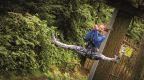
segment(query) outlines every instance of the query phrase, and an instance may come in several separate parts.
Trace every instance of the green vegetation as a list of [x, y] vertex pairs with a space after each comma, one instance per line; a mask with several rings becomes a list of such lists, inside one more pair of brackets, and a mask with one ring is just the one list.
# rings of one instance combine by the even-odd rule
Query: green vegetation
[[64, 71], [68, 71], [75, 68], [73, 67], [77, 64], [78, 64], [79, 60], [77, 59], [77, 55], [75, 54], [71, 51], [67, 51], [60, 49], [59, 49], [52, 44], [51, 43], [51, 33], [52, 33], [54, 29], [52, 26], [51, 28], [47, 27], [46, 22], [39, 19], [38, 17], [27, 14], [23, 15], [18, 13], [13, 13], [11, 12], [7, 14], [9, 15], [3, 16], [1, 16], [0, 19], [1, 26], [0, 41], [1, 46], [0, 47], [1, 53], [0, 51], [1, 60], [0, 64], [1, 70], [1, 74], [5, 74], [12, 73], [18, 75], [23, 75], [37, 73], [37, 72], [46, 73], [48, 76], [50, 70], [53, 69], [55, 70], [56, 69], [52, 67], [55, 66], [57, 66], [58, 67]]
[[144, 20], [137, 17], [134, 17], [131, 25], [128, 30], [128, 34], [127, 35], [132, 39], [139, 44], [142, 39], [144, 32], [144, 26], [143, 28], [144, 24]]
[[[48, 0], [48, 1], [41, 2], [37, 1], [22, 1], [24, 2], [16, 1], [9, 1], [9, 6], [11, 7], [5, 7], [3, 3], [3, 8], [0, 9], [1, 10], [5, 12], [1, 14], [0, 19], [0, 24], [1, 22], [0, 29], [0, 45], [0, 59], [1, 57], [0, 66], [1, 70], [0, 68], [0, 74], [6, 76], [10, 76], [12, 77], [8, 79], [18, 79], [20, 78], [15, 78], [14, 75], [24, 76], [22, 78], [26, 79], [31, 78], [29, 75], [37, 76], [42, 76], [44, 75], [48, 77], [48, 79], [57, 80], [70, 80], [70, 79], [74, 80], [76, 79], [81, 80], [86, 79], [86, 74], [81, 74], [80, 69], [81, 65], [79, 56], [74, 52], [69, 50], [65, 50], [57, 47], [53, 44], [51, 42], [51, 32], [55, 32], [62, 41], [71, 44], [84, 45], [84, 43], [83, 38], [87, 30], [91, 29], [95, 23], [109, 22], [108, 21], [111, 15], [112, 11], [113, 10], [101, 3], [91, 3], [87, 1], [83, 1], [83, 2], [75, 0], [67, 1], [68, 2], [62, 1], [56, 1], [52, 0], [52, 1]], [[103, 8], [107, 8], [107, 10], [102, 10]], [[27, 76], [29, 77], [24, 77]]]
[[[87, 79], [86, 74], [81, 74], [80, 70], [81, 66], [79, 56], [74, 52], [69, 50], [65, 50], [57, 47], [51, 43], [51, 33], [56, 32], [58, 38], [64, 42], [70, 44], [75, 44], [84, 46], [83, 38], [86, 32], [93, 27], [94, 24], [103, 23], [108, 23], [112, 13], [113, 9], [102, 3], [94, 2], [91, 0], [39, 0], [5, 0], [1, 3], [0, 10], [1, 11], [0, 18], [0, 74], [5, 77], [10, 76], [15, 80], [20, 78], [13, 77], [14, 75], [25, 76], [21, 78], [28, 80], [29, 75], [37, 76], [45, 76], [49, 78], [47, 79], [54, 80], [83, 80]], [[139, 28], [136, 26], [130, 28], [130, 36], [138, 36], [142, 33], [137, 30], [136, 32], [135, 28]], [[4, 79], [1, 76], [0, 79]]]

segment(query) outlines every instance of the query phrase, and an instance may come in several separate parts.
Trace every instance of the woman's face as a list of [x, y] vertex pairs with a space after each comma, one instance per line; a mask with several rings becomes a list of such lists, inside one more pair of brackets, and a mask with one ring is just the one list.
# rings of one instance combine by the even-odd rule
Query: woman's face
[[99, 25], [99, 30], [101, 34], [106, 35], [107, 33], [105, 25]]
[[99, 30], [101, 31], [105, 31], [106, 27], [103, 25], [99, 25]]

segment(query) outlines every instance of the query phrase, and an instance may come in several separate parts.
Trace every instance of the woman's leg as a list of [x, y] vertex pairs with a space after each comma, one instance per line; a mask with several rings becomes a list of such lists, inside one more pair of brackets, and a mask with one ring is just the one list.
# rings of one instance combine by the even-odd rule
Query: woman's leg
[[52, 42], [58, 46], [63, 48], [68, 49], [74, 50], [81, 54], [81, 55], [85, 56], [86, 52], [86, 49], [80, 46], [74, 45], [70, 45], [63, 43], [59, 41], [55, 38], [54, 34], [52, 34]]
[[107, 61], [111, 61], [118, 62], [118, 58], [119, 60], [118, 56], [114, 55], [116, 56], [113, 58], [111, 58], [99, 53], [96, 53], [96, 55], [94, 55], [94, 59], [103, 60]]

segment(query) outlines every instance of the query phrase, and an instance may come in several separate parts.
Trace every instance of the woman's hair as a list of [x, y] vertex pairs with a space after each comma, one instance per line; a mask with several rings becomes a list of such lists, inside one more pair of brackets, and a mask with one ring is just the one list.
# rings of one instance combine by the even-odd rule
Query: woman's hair
[[108, 32], [110, 29], [107, 28], [107, 24], [98, 24], [99, 28], [100, 26], [104, 28], [104, 31]]
[[102, 31], [109, 32], [110, 29], [107, 28], [107, 24], [102, 23], [100, 24], [96, 24], [94, 25], [94, 29], [99, 30], [100, 27], [102, 30]]

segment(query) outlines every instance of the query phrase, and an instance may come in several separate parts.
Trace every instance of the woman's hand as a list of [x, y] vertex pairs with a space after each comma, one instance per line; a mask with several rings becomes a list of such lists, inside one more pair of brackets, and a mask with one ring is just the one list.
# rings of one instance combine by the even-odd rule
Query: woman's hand
[[94, 28], [94, 30], [99, 30], [99, 26], [97, 25], [95, 25]]

